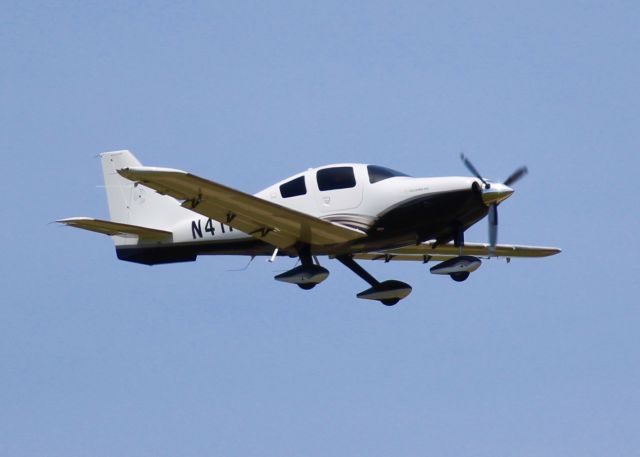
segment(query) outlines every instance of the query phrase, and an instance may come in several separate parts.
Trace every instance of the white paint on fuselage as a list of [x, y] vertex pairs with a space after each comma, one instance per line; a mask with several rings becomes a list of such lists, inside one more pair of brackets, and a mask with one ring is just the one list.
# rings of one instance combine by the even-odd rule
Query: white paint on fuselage
[[[348, 163], [336, 164], [310, 169], [287, 178], [259, 192], [255, 196], [292, 209], [321, 218], [330, 219], [345, 214], [351, 217], [372, 223], [385, 211], [405, 201], [430, 194], [470, 189], [473, 183], [480, 180], [470, 177], [441, 177], [419, 178], [400, 176], [388, 178], [372, 184], [369, 180], [367, 165]], [[193, 217], [179, 222], [173, 229], [173, 243], [214, 242], [225, 243], [253, 239], [250, 235], [233, 229], [219, 221], [211, 221], [194, 212]], [[317, 171], [334, 167], [353, 167], [357, 185], [353, 188], [324, 191], [319, 190], [316, 177]], [[305, 176], [306, 194], [287, 198], [281, 195], [280, 186], [301, 176]]]

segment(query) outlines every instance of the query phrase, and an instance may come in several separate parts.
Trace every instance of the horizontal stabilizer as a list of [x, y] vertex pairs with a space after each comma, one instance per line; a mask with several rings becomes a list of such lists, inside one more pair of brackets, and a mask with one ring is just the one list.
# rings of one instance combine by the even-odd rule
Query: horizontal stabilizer
[[155, 240], [160, 240], [171, 236], [172, 232], [145, 227], [108, 221], [86, 217], [75, 217], [55, 221], [62, 224], [112, 236], [137, 236], [142, 239]]

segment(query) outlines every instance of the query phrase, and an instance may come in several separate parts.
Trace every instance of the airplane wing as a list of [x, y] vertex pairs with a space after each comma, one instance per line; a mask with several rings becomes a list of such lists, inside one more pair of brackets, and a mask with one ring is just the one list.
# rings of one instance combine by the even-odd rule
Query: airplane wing
[[[459, 256], [459, 249], [450, 243], [434, 247], [434, 242], [430, 241], [421, 244], [376, 252], [362, 253], [353, 255], [355, 259], [370, 260], [382, 260], [386, 261], [395, 260], [409, 260], [426, 262], [430, 260], [440, 261]], [[561, 249], [553, 247], [547, 247], [516, 245], [508, 245], [500, 244], [495, 247], [495, 257], [544, 257], [554, 255], [560, 253]], [[470, 255], [482, 257], [490, 257], [489, 248], [489, 244], [483, 243], [465, 243], [463, 251], [463, 255]]]
[[151, 188], [164, 195], [168, 195], [183, 201], [182, 206], [200, 214], [228, 225], [282, 249], [290, 248], [300, 241], [312, 245], [328, 245], [345, 243], [366, 236], [364, 232], [326, 221], [318, 218], [227, 187], [180, 170], [152, 167], [136, 167], [118, 170], [119, 174], [126, 178]]
[[86, 217], [74, 217], [55, 221], [62, 224], [91, 231], [112, 236], [137, 236], [142, 239], [153, 240], [159, 240], [172, 236], [171, 232], [145, 227], [114, 222]]

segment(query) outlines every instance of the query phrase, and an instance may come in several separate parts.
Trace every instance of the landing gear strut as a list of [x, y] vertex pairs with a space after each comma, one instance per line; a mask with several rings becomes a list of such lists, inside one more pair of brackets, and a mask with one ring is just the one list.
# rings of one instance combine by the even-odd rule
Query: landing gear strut
[[[310, 253], [310, 249], [307, 245], [299, 250], [300, 259], [301, 263], [304, 268], [314, 267], [313, 259]], [[318, 283], [312, 282], [307, 283], [298, 283], [297, 286], [304, 290], [309, 290], [314, 288]]]
[[378, 281], [362, 267], [349, 255], [345, 255], [336, 257], [339, 261], [372, 286], [356, 295], [359, 298], [366, 299], [377, 300], [387, 306], [393, 306], [411, 293], [411, 286], [403, 282], [395, 280], [389, 280], [381, 282]]

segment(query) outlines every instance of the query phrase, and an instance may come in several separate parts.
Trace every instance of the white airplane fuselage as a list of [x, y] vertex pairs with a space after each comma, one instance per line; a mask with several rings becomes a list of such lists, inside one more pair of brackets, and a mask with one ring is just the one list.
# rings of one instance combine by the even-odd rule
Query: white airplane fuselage
[[[406, 176], [392, 176], [372, 183], [368, 165], [348, 163], [309, 169], [281, 181], [255, 194], [259, 198], [326, 220], [366, 232], [369, 236], [355, 242], [350, 248], [355, 252], [384, 247], [395, 247], [427, 240], [441, 238], [445, 241], [452, 239], [454, 229], [458, 226], [466, 228], [484, 217], [488, 207], [482, 202], [479, 179], [469, 177], [439, 177], [417, 178]], [[275, 249], [253, 236], [234, 229], [223, 222], [201, 217], [196, 213], [190, 211], [190, 218], [179, 221], [173, 229], [172, 248], [179, 248], [202, 255], [211, 254], [237, 254], [270, 255]], [[318, 181], [318, 171], [344, 167], [353, 169], [355, 185], [348, 188], [321, 190]], [[305, 193], [293, 196], [284, 196], [282, 186], [297, 179], [304, 179]], [[127, 246], [123, 246], [118, 249], [126, 256], [126, 260], [134, 260]], [[333, 253], [330, 247], [324, 251], [313, 253], [320, 255]]]

